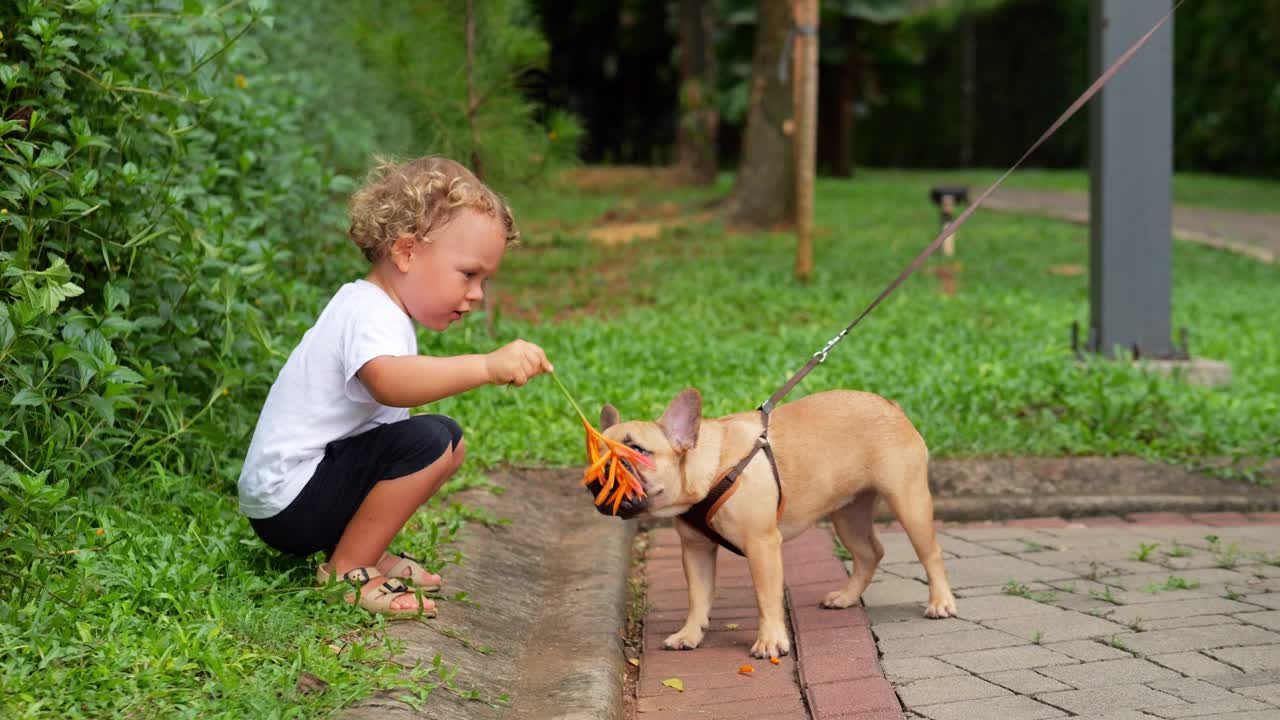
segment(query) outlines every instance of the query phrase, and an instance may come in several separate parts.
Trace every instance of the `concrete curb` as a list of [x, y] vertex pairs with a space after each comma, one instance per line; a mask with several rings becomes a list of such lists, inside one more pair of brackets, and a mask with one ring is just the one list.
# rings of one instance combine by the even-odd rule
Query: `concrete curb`
[[[566, 478], [566, 472], [542, 472], [536, 474], [563, 491], [547, 528], [559, 531], [545, 567], [550, 584], [538, 622], [527, 633], [526, 650], [520, 661], [522, 676], [509, 717], [533, 720], [622, 720], [624, 713], [626, 661], [622, 639], [630, 593], [628, 583], [635, 524], [596, 514], [586, 493], [579, 488], [576, 475]], [[529, 482], [527, 478], [514, 479], [514, 483]]]
[[[471, 701], [444, 690], [435, 691], [419, 711], [398, 700], [395, 693], [380, 693], [349, 708], [344, 718], [426, 718], [456, 720], [619, 720], [623, 717], [625, 661], [622, 639], [629, 593], [627, 583], [634, 525], [595, 513], [588, 496], [565, 470], [509, 469], [492, 478], [509, 491], [499, 496], [483, 491], [469, 491], [454, 499], [484, 508], [511, 523], [503, 526], [468, 525], [455, 547], [466, 559], [462, 564], [444, 569], [446, 598], [466, 590], [469, 602], [441, 602], [439, 618], [423, 622], [396, 622], [387, 634], [405, 645], [397, 660], [410, 667], [417, 662], [430, 663], [437, 653], [448, 668], [457, 671], [452, 680], [460, 694], [475, 689], [486, 702]], [[504, 705], [493, 701], [505, 694], [511, 699]]]

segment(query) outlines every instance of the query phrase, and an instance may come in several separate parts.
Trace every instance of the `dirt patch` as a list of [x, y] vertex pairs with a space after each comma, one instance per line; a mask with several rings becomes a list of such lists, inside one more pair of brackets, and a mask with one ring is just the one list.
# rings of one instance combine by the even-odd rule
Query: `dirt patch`
[[629, 193], [659, 190], [688, 184], [690, 177], [676, 166], [618, 166], [584, 166], [568, 170], [561, 176], [562, 180], [582, 191], [605, 193]]
[[[1258, 471], [1260, 481], [1273, 483], [1267, 487], [1236, 479], [1215, 477], [1181, 467], [1132, 458], [1075, 457], [1055, 458], [1004, 457], [932, 460], [928, 466], [937, 519], [963, 521], [1042, 516], [1076, 517], [1163, 511], [1173, 512], [1280, 511], [1280, 459], [1267, 460]], [[886, 508], [881, 508], [880, 519], [892, 519]]]

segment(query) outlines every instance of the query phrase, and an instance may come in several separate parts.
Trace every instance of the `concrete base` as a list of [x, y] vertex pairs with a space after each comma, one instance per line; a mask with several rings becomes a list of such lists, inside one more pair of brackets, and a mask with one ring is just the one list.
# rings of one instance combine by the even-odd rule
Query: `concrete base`
[[1201, 358], [1193, 358], [1189, 360], [1165, 360], [1145, 359], [1137, 361], [1134, 365], [1169, 377], [1185, 379], [1188, 383], [1209, 387], [1219, 387], [1231, 384], [1232, 374], [1230, 365], [1225, 362]]

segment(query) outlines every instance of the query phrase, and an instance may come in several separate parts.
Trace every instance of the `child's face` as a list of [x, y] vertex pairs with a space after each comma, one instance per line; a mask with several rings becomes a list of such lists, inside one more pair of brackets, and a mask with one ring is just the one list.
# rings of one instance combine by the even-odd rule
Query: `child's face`
[[397, 243], [390, 258], [395, 270], [389, 279], [397, 296], [408, 314], [423, 327], [441, 331], [462, 317], [482, 301], [484, 297], [482, 283], [496, 272], [505, 252], [505, 235], [502, 226], [496, 218], [475, 210], [462, 208], [454, 218], [429, 236], [430, 242], [423, 243], [407, 236]]

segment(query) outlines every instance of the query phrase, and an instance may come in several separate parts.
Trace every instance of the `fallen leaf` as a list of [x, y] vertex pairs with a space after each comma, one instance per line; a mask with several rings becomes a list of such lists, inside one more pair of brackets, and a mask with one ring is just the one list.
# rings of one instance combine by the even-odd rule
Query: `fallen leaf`
[[662, 685], [673, 688], [680, 692], [684, 692], [684, 685], [681, 679], [677, 678], [670, 678], [662, 682]]
[[744, 674], [749, 674], [755, 671], [752, 665], [743, 665], [739, 667], [738, 672]]
[[639, 659], [635, 658], [630, 658], [629, 657], [628, 662], [634, 666], [639, 667], [640, 663]]
[[297, 683], [297, 689], [301, 694], [322, 693], [329, 687], [327, 683], [311, 673], [303, 671], [299, 675]]
[[726, 623], [724, 627], [726, 630], [733, 631], [738, 629], [739, 625], [736, 623]]
[[1082, 275], [1085, 271], [1083, 266], [1071, 264], [1065, 265], [1056, 265], [1050, 266], [1049, 271], [1052, 275], [1064, 276], [1068, 277]]

